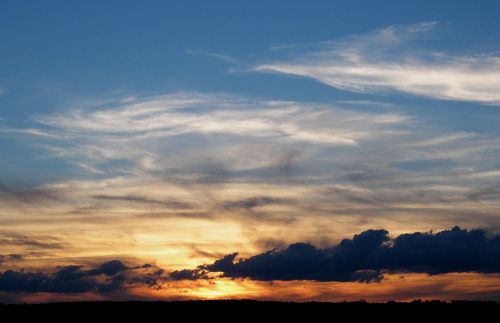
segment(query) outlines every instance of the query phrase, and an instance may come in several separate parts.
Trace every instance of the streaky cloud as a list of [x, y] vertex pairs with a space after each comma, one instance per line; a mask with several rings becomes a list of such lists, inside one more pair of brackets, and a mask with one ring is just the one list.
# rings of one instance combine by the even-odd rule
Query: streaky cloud
[[295, 53], [292, 59], [279, 60], [254, 66], [253, 70], [260, 72], [280, 73], [307, 77], [341, 90], [363, 93], [378, 93], [390, 91], [397, 91], [434, 99], [464, 101], [470, 101], [496, 105], [500, 104], [500, 95], [497, 89], [500, 88], [500, 57], [494, 54], [482, 53], [466, 55], [457, 55], [434, 50], [418, 43], [419, 38], [435, 29], [436, 22], [409, 25], [391, 26], [361, 35], [354, 36], [346, 40], [324, 42], [312, 49], [308, 49], [301, 53]]
[[133, 195], [114, 195], [98, 194], [91, 197], [98, 200], [111, 201], [119, 201], [135, 203], [143, 203], [146, 205], [150, 204], [154, 205], [158, 205], [172, 208], [177, 209], [186, 209], [190, 207], [190, 204], [172, 199], [168, 199], [162, 200], [154, 199], [143, 196]]

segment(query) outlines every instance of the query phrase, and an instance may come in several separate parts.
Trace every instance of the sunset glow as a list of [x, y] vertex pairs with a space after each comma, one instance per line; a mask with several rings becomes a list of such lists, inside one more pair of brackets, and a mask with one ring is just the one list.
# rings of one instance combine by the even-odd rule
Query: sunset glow
[[500, 300], [500, 33], [500, 5], [497, 1], [421, 2], [417, 5], [392, 1], [321, 1], [309, 2], [221, 1], [203, 3], [194, 1], [84, 1], [73, 4], [57, 1], [5, 1], [0, 4], [0, 280], [0, 303], [96, 300], [149, 300], [248, 299], [294, 301], [337, 301], [366, 299], [375, 302], [421, 299]]

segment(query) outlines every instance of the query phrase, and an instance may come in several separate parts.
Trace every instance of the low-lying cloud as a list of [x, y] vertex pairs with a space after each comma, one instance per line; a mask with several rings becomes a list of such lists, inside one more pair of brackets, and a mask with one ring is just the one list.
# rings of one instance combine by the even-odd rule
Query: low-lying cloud
[[79, 265], [72, 265], [61, 267], [56, 271], [52, 273], [42, 272], [33, 272], [22, 270], [6, 270], [0, 274], [0, 292], [27, 293], [82, 293], [89, 292], [106, 293], [123, 289], [128, 285], [139, 282], [151, 286], [157, 283], [156, 278], [164, 272], [156, 269], [151, 272], [152, 265], [137, 267], [129, 267], [118, 260], [112, 260], [90, 269], [85, 269]]
[[[43, 270], [33, 271], [8, 269], [0, 273], [0, 292], [9, 293], [14, 295], [36, 293], [62, 293], [67, 294], [90, 293], [103, 294], [121, 291], [126, 294], [128, 289], [139, 286], [156, 290], [162, 289], [175, 288], [175, 282], [222, 279], [248, 279], [256, 281], [297, 281], [328, 282], [359, 282], [366, 283], [381, 282], [386, 274], [404, 274], [415, 273], [433, 275], [456, 273], [470, 273], [491, 274], [500, 273], [500, 235], [477, 229], [468, 230], [455, 227], [441, 232], [416, 232], [391, 237], [387, 231], [382, 229], [367, 230], [355, 235], [350, 239], [344, 239], [334, 246], [324, 248], [320, 248], [308, 243], [294, 243], [280, 249], [275, 249], [242, 259], [237, 259], [239, 253], [230, 253], [208, 264], [201, 265], [193, 269], [184, 269], [168, 272], [156, 265], [146, 264], [139, 266], [130, 266], [118, 260], [111, 260], [89, 268], [83, 265], [70, 265], [59, 267], [55, 270]], [[22, 259], [22, 255], [3, 255], [4, 265]]]
[[210, 264], [203, 265], [193, 270], [185, 270], [173, 272], [170, 277], [175, 280], [180, 279], [205, 279], [208, 273], [221, 273], [221, 277], [238, 278], [247, 278], [266, 281], [285, 280], [337, 281], [379, 282], [384, 278], [384, 272], [399, 273], [423, 273], [432, 275], [461, 272], [494, 273], [500, 272], [500, 235], [492, 235], [482, 230], [468, 230], [455, 227], [454, 228], [435, 233], [431, 232], [419, 232], [404, 234], [391, 238], [386, 230], [368, 230], [356, 235], [351, 239], [344, 239], [335, 246], [323, 249], [318, 248], [308, 243], [294, 243], [283, 249], [272, 250], [247, 258], [236, 260], [238, 253], [229, 254]]

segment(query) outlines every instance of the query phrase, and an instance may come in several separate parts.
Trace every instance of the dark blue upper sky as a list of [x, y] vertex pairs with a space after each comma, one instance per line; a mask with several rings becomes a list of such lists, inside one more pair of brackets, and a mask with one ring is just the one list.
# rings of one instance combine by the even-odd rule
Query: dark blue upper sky
[[[263, 63], [291, 60], [302, 52], [314, 51], [315, 44], [330, 41], [340, 41], [356, 35], [365, 35], [389, 26], [406, 26], [419, 23], [438, 22], [438, 27], [419, 42], [418, 49], [442, 52], [460, 57], [470, 55], [497, 55], [500, 41], [500, 2], [496, 1], [313, 1], [146, 1], [109, 1], [1, 1], [0, 7], [0, 117], [5, 128], [32, 128], [35, 117], [69, 109], [84, 102], [113, 97], [137, 95], [151, 95], [181, 91], [216, 92], [267, 99], [318, 102], [333, 102], [345, 100], [373, 100], [398, 105], [398, 109], [420, 118], [439, 118], [443, 126], [456, 131], [494, 131], [499, 116], [495, 109], [476, 100], [437, 100], [433, 97], [406, 92], [353, 91], [323, 82], [314, 77], [298, 78], [276, 73], [257, 73], [253, 67]], [[0, 139], [0, 146], [7, 152], [2, 159], [4, 182], [18, 172], [18, 165], [30, 164], [39, 153], [40, 146], [21, 143], [7, 134]], [[52, 160], [45, 171], [59, 173], [64, 165]], [[363, 110], [368, 108], [364, 106], [350, 107]], [[37, 167], [42, 167], [43, 162], [37, 161]]]
[[[225, 54], [247, 63], [268, 59], [277, 54], [270, 49], [275, 46], [319, 42], [367, 32], [384, 26], [438, 21], [443, 25], [440, 32], [450, 37], [441, 37], [434, 41], [440, 48], [498, 50], [491, 47], [500, 41], [500, 2], [496, 1], [337, 1], [150, 1], [144, 3], [137, 1], [7, 1], [0, 3], [0, 83], [6, 92], [2, 99], [2, 114], [35, 109], [46, 109], [43, 99], [102, 94], [111, 91], [160, 91], [182, 89], [205, 91], [226, 91], [270, 97], [313, 99], [331, 98], [332, 94], [353, 97], [344, 93], [340, 94], [312, 82], [298, 82], [268, 75], [242, 74], [227, 74], [228, 64], [209, 57], [187, 54], [188, 49]], [[14, 105], [15, 109], [6, 109], [5, 105]], [[37, 97], [35, 104], [31, 99]]]

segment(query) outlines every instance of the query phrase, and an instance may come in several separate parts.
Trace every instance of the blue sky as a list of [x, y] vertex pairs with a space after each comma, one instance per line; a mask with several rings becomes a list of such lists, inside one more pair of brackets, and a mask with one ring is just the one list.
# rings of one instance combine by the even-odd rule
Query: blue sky
[[[0, 255], [0, 268], [44, 268], [65, 264], [94, 265], [103, 260], [119, 259], [129, 264], [150, 261], [171, 271], [212, 262], [228, 252], [238, 251], [244, 257], [303, 240], [319, 247], [329, 247], [344, 238], [368, 229], [385, 229], [395, 235], [418, 231], [445, 230], [454, 226], [498, 232], [500, 193], [500, 28], [499, 1], [157, 1], [1, 1], [0, 6], [0, 201], [0, 241], [22, 258]], [[245, 291], [243, 284], [233, 288]]]
[[277, 55], [271, 48], [281, 45], [304, 44], [337, 39], [393, 25], [438, 21], [441, 29], [427, 41], [434, 49], [470, 52], [498, 51], [494, 45], [498, 40], [497, 32], [500, 27], [496, 14], [499, 8], [498, 1], [483, 1], [479, 4], [469, 1], [421, 1], [411, 4], [394, 1], [318, 1], [313, 5], [298, 1], [276, 1], [271, 3], [264, 1], [218, 1], [214, 3], [175, 1], [151, 1], [141, 7], [134, 1], [114, 1], [71, 3], [60, 1], [20, 3], [16, 1], [3, 1], [1, 5], [2, 67], [1, 73], [3, 88], [9, 95], [23, 98], [45, 91], [54, 91], [53, 95], [91, 95], [113, 91], [159, 91], [181, 89], [194, 89], [202, 91], [233, 91], [238, 93], [290, 98], [295, 88], [302, 87], [300, 98], [330, 98], [332, 91], [308, 82], [293, 82], [264, 75], [246, 74], [227, 74], [228, 65], [208, 57], [187, 54], [185, 50], [206, 51], [230, 56], [246, 64], [266, 60]]
[[[439, 22], [438, 30], [424, 37], [421, 47], [435, 50], [468, 54], [496, 53], [500, 26], [497, 16], [500, 4], [496, 1], [483, 1], [479, 4], [472, 1], [421, 1], [413, 3], [403, 3], [399, 1], [318, 1], [313, 4], [297, 1], [218, 1], [214, 3], [175, 1], [151, 1], [146, 5], [138, 5], [136, 1], [113, 1], [70, 3], [63, 1], [31, 1], [20, 3], [16, 1], [3, 1], [0, 5], [0, 35], [2, 39], [0, 58], [1, 115], [4, 125], [27, 126], [31, 115], [62, 109], [78, 100], [106, 96], [181, 91], [223, 92], [274, 99], [309, 101], [356, 100], [379, 100], [393, 102], [402, 102], [404, 106], [429, 106], [429, 101], [418, 97], [397, 94], [390, 97], [376, 93], [360, 94], [339, 90], [308, 79], [287, 78], [281, 75], [257, 73], [245, 70], [251, 65], [289, 55], [289, 51], [275, 49], [280, 46], [302, 45], [339, 39], [393, 25]], [[440, 102], [439, 107], [432, 107], [432, 115], [443, 114], [443, 123], [453, 119], [451, 126], [459, 126], [481, 131], [484, 123], [495, 126], [491, 121], [492, 108], [474, 105], [474, 119], [463, 122], [464, 114], [470, 114], [470, 103]], [[13, 164], [29, 167], [28, 160], [34, 157], [26, 147], [19, 147], [10, 140], [4, 138], [1, 143], [5, 150], [12, 152], [11, 159], [2, 158], [4, 181], [12, 181]], [[24, 182], [41, 176], [15, 174]], [[428, 115], [430, 108], [418, 109], [415, 113]], [[51, 165], [64, 166], [52, 163], [42, 167], [51, 173]], [[486, 115], [476, 120], [478, 112]], [[221, 55], [219, 59], [210, 53]]]

